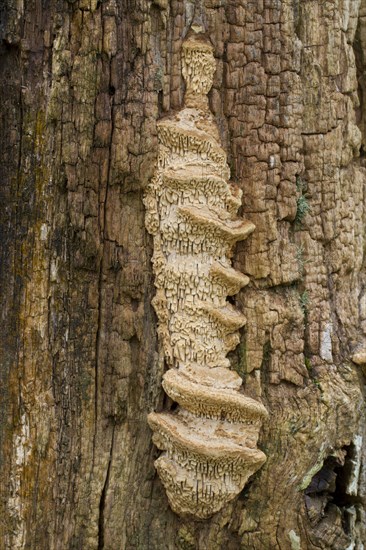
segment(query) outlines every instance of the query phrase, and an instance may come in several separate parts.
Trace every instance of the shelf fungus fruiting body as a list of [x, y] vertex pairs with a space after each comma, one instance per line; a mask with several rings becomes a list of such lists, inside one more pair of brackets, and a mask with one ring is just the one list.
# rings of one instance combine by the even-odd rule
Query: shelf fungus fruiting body
[[241, 393], [241, 377], [230, 369], [227, 354], [239, 344], [238, 329], [245, 324], [245, 317], [226, 300], [249, 282], [248, 277], [233, 269], [230, 260], [235, 243], [246, 238], [254, 229], [253, 224], [235, 216], [241, 202], [241, 191], [228, 182], [230, 175], [225, 152], [220, 145], [218, 131], [208, 105], [207, 94], [211, 87], [215, 66], [211, 45], [200, 35], [188, 39], [183, 43], [182, 66], [186, 87], [184, 108], [175, 115], [158, 123], [158, 168], [145, 196], [147, 230], [154, 236], [153, 266], [157, 291], [153, 303], [159, 320], [158, 333], [169, 369], [163, 377], [163, 389], [178, 406], [174, 411], [149, 414], [148, 420], [153, 432], [153, 441], [163, 452], [155, 464], [168, 496], [171, 507], [178, 514], [207, 518], [219, 510], [242, 490], [247, 480], [265, 462], [265, 456], [256, 446], [259, 432], [266, 410], [263, 405]]

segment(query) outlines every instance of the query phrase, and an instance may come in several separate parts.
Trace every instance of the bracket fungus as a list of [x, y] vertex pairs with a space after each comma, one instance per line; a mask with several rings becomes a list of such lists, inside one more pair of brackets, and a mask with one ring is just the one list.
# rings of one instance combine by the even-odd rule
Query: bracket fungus
[[178, 514], [205, 519], [218, 511], [242, 490], [249, 477], [261, 467], [267, 458], [256, 446], [261, 425], [268, 412], [262, 404], [241, 392], [242, 381], [240, 376], [229, 368], [228, 353], [240, 343], [238, 329], [245, 324], [245, 318], [227, 299], [250, 281], [248, 277], [233, 269], [231, 259], [235, 243], [246, 238], [256, 228], [251, 222], [235, 216], [241, 202], [241, 190], [228, 182], [230, 174], [225, 151], [220, 145], [218, 130], [208, 104], [207, 94], [212, 86], [216, 65], [211, 44], [203, 35], [193, 35], [182, 44], [182, 72], [186, 83], [185, 106], [176, 115], [158, 122], [158, 168], [145, 196], [146, 226], [154, 238], [153, 266], [157, 291], [153, 303], [159, 320], [158, 333], [169, 369], [163, 377], [163, 390], [179, 405], [175, 410], [149, 414], [148, 421], [153, 431], [153, 441], [163, 452], [155, 464], [173, 510]]

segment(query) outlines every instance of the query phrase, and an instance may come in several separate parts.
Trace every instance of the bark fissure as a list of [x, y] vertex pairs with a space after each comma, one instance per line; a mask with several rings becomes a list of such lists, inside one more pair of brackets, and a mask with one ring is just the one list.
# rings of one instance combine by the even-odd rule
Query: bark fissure
[[99, 502], [98, 534], [98, 550], [103, 550], [105, 547], [105, 539], [104, 535], [105, 531], [105, 508], [108, 490], [109, 487], [110, 473], [112, 465], [114, 448], [114, 444], [115, 424], [113, 424], [110, 448], [106, 474], [105, 480], [102, 489]]

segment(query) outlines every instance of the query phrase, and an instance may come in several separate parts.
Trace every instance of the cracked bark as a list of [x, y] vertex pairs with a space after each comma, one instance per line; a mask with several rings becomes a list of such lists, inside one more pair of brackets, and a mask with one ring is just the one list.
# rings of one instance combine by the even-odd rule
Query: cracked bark
[[[150, 262], [153, 243], [144, 228], [143, 191], [154, 173], [157, 153], [156, 121], [182, 107], [181, 44], [194, 16], [194, 2], [86, 0], [19, 3], [7, 0], [1, 4], [1, 141], [2, 155], [0, 199], [2, 337], [1, 342], [1, 544], [5, 549], [218, 549], [283, 550], [361, 547], [366, 542], [365, 521], [364, 367], [355, 365], [350, 358], [361, 353], [366, 341], [365, 256], [365, 127], [364, 120], [366, 29], [366, 2], [339, 0], [322, 2], [205, 0], [201, 7], [203, 21], [214, 48], [217, 70], [209, 99], [229, 160], [233, 179], [243, 190], [242, 215], [254, 222], [256, 230], [247, 242], [238, 244], [233, 266], [252, 278], [234, 301], [248, 319], [238, 349], [231, 354], [232, 365], [243, 376], [246, 394], [262, 399], [271, 416], [258, 443], [268, 460], [236, 500], [205, 523], [182, 520], [172, 513], [152, 463], [157, 456], [146, 420], [148, 412], [164, 408], [161, 378], [165, 368], [156, 337], [156, 319], [150, 303], [155, 291]], [[305, 200], [310, 210], [299, 214]]]

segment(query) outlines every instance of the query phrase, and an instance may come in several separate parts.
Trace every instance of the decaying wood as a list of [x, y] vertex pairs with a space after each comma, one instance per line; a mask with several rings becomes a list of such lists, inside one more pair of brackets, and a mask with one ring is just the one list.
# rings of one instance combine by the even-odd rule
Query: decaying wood
[[[1, 545], [7, 549], [219, 549], [282, 550], [362, 548], [365, 543], [365, 437], [363, 361], [366, 341], [365, 250], [365, 105], [366, 2], [342, 0], [206, 0], [202, 2], [127, 0], [28, 1], [5, 0], [1, 6], [1, 201], [1, 446]], [[236, 296], [235, 304], [248, 320], [236, 352], [231, 352], [231, 366], [242, 376], [246, 394], [263, 402], [269, 413], [258, 444], [268, 459], [242, 493], [210, 520], [179, 519], [172, 511], [153, 464], [158, 455], [147, 422], [147, 413], [168, 408], [160, 385], [165, 368], [156, 333], [157, 320], [151, 305], [155, 293], [151, 264], [152, 240], [144, 227], [143, 194], [155, 173], [158, 153], [157, 121], [183, 108], [184, 83], [181, 74], [181, 47], [192, 22], [202, 26], [212, 43], [217, 67], [209, 100], [234, 181], [243, 191], [242, 215], [256, 226], [255, 232], [235, 249], [234, 268], [249, 276], [251, 283]]]

